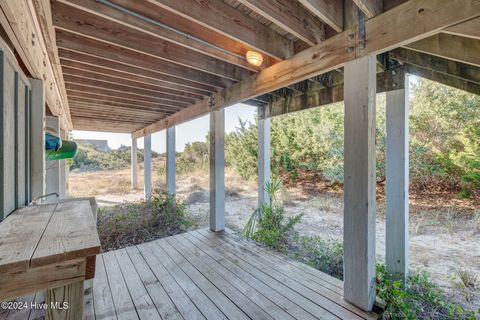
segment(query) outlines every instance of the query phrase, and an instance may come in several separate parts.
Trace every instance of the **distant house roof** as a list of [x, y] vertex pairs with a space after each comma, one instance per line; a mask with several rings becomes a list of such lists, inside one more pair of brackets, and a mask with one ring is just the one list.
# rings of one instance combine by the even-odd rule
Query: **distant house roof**
[[109, 146], [108, 147], [108, 142], [107, 140], [103, 140], [85, 139], [76, 139], [74, 140], [80, 144], [89, 145], [93, 145], [95, 146], [97, 150], [106, 152], [111, 150]]

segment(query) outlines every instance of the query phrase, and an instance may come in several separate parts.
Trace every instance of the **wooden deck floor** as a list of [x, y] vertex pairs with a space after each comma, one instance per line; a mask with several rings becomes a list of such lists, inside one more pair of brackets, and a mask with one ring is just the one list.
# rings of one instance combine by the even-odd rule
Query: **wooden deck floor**
[[[342, 282], [319, 271], [260, 246], [228, 230], [221, 234], [215, 234], [206, 229], [202, 229], [98, 255], [93, 291], [86, 292], [84, 319], [187, 319], [297, 319], [301, 320], [316, 319], [376, 319], [377, 315], [364, 312], [343, 300], [343, 286]], [[19, 318], [8, 315], [7, 319], [40, 319], [41, 313]], [[26, 299], [42, 299], [42, 295], [36, 295]]]

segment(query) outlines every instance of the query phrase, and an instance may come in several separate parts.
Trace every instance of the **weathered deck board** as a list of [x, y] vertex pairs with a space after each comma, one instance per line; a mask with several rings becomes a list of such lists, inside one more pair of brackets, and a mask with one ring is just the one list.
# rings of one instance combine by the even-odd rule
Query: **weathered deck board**
[[[121, 319], [166, 319], [170, 320], [211, 319], [234, 319], [297, 320], [324, 319], [376, 319], [376, 314], [364, 312], [344, 301], [342, 294], [342, 282], [300, 263], [259, 245], [228, 230], [218, 234], [202, 229], [107, 253], [97, 256], [97, 267], [94, 283], [93, 291], [86, 291], [85, 301], [89, 301], [84, 308], [94, 309], [95, 316], [86, 311], [84, 319], [108, 320]], [[15, 313], [2, 314], [0, 311], [0, 319], [14, 320], [19, 315]]]

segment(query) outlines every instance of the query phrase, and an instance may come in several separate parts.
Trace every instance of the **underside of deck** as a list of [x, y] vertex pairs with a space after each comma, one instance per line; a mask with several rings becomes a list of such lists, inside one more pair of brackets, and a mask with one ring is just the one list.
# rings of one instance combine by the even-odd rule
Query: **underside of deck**
[[305, 265], [286, 258], [239, 236], [229, 230], [216, 234], [206, 229], [202, 229], [127, 248], [105, 253], [97, 257], [97, 268], [93, 292], [93, 309], [96, 319], [281, 319], [376, 319], [374, 314], [364, 312], [344, 301], [343, 296], [342, 282]]

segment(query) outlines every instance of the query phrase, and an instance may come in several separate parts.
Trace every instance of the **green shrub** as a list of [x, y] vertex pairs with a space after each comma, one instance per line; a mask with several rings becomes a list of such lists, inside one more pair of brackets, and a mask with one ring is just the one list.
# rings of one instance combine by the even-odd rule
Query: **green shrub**
[[303, 215], [302, 213], [293, 217], [286, 218], [284, 208], [278, 201], [276, 197], [281, 187], [281, 183], [277, 180], [273, 180], [266, 184], [266, 190], [269, 195], [270, 199], [269, 203], [266, 202], [262, 203], [261, 207], [254, 211], [250, 217], [242, 232], [248, 237], [281, 251], [285, 251], [287, 248], [288, 240], [293, 234], [295, 225], [299, 222]]
[[408, 277], [405, 285], [400, 281], [393, 280], [391, 274], [386, 270], [386, 266], [382, 264], [377, 264], [377, 296], [387, 303], [383, 319], [434, 319], [457, 320], [464, 319], [475, 320], [475, 313], [464, 309], [458, 304], [451, 302], [431, 280], [426, 272], [412, 272]]
[[112, 207], [99, 208], [97, 222], [99, 235], [103, 252], [113, 250], [127, 246], [134, 245], [183, 232], [190, 224], [190, 220], [187, 219], [185, 204], [174, 196], [167, 193], [156, 190], [148, 201], [137, 203], [126, 203]]
[[[77, 154], [73, 159], [69, 159], [70, 170], [76, 169], [86, 171], [111, 170], [116, 169], [122, 169], [128, 167], [131, 162], [131, 147], [124, 147], [114, 150], [106, 151], [106, 152], [97, 150], [96, 146], [90, 145], [78, 144], [78, 149]], [[138, 161], [143, 162], [143, 150], [141, 149], [137, 151]], [[159, 156], [159, 154], [152, 151], [152, 157], [154, 158]]]
[[295, 255], [312, 267], [332, 276], [339, 279], [343, 279], [343, 244], [337, 240], [325, 240], [318, 236], [302, 236], [298, 242], [298, 251]]
[[177, 173], [183, 174], [193, 172], [199, 170], [207, 170], [209, 166], [209, 147], [206, 142], [202, 142], [196, 141], [197, 142], [187, 143], [183, 152], [179, 153], [177, 157]]

